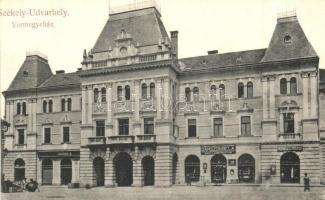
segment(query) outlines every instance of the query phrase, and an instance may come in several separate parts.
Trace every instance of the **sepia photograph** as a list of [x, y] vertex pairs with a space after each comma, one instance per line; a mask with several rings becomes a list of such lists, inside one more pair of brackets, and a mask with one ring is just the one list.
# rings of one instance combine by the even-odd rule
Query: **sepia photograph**
[[325, 200], [325, 0], [91, 0], [0, 0], [0, 86], [1, 150], [1, 200], [44, 200], [48, 199], [85, 200], [91, 199], [98, 200], [110, 199], [119, 200], [221, 200], [225, 199], [244, 200]]

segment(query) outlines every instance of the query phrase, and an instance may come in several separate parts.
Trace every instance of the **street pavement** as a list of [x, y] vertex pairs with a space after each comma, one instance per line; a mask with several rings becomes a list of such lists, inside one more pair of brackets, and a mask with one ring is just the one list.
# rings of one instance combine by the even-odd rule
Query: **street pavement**
[[325, 200], [325, 187], [312, 187], [310, 192], [304, 192], [302, 187], [277, 187], [255, 186], [208, 186], [204, 187], [192, 186], [175, 186], [166, 188], [156, 187], [122, 187], [110, 188], [100, 187], [88, 189], [83, 188], [75, 189], [68, 189], [67, 187], [55, 186], [46, 186], [40, 187], [41, 192], [35, 192], [5, 193], [1, 194], [1, 200], [44, 200], [48, 199], [53, 200], [103, 200], [110, 200], [108, 199], [117, 200], [184, 200], [233, 200], [262, 200], [266, 199], [275, 200]]

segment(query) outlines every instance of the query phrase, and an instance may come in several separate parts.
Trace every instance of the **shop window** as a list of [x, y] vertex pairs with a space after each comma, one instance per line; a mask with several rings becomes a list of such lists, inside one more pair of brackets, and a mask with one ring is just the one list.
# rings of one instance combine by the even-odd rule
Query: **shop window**
[[214, 131], [213, 129], [214, 133], [214, 137], [222, 137], [223, 135], [223, 119], [221, 118], [215, 118], [213, 119], [213, 123], [214, 127], [213, 125]]
[[244, 96], [244, 84], [243, 83], [239, 83], [238, 86], [238, 98], [243, 98]]
[[294, 133], [294, 114], [292, 113], [285, 113], [283, 114], [284, 118], [284, 133]]
[[191, 90], [188, 86], [185, 90], [185, 92], [186, 102], [190, 102], [191, 100]]
[[51, 143], [51, 128], [44, 128], [44, 143], [47, 144]]
[[280, 81], [280, 94], [287, 94], [287, 80], [284, 78], [283, 77]]
[[297, 94], [297, 82], [295, 77], [292, 77], [290, 80], [290, 94], [295, 95]]
[[70, 98], [68, 98], [67, 103], [67, 110], [70, 111], [71, 111], [72, 107], [72, 99]]
[[185, 180], [187, 183], [194, 182], [198, 182], [200, 179], [200, 160], [197, 156], [193, 155], [189, 155], [185, 160]]
[[125, 87], [125, 98], [126, 100], [130, 100], [131, 96], [130, 87], [131, 86], [127, 85]]
[[250, 136], [251, 134], [251, 120], [250, 116], [242, 116], [241, 119], [241, 135], [244, 136]]
[[144, 134], [152, 134], [150, 135], [154, 134], [154, 119], [152, 118], [144, 118]]
[[197, 136], [196, 123], [196, 119], [189, 119], [188, 122], [188, 137], [195, 137]]
[[18, 144], [21, 145], [25, 144], [25, 130], [23, 129], [18, 129]]
[[70, 127], [63, 127], [63, 143], [69, 143], [70, 141]]
[[129, 135], [129, 119], [120, 119], [118, 120], [119, 126], [119, 135]]
[[147, 86], [144, 82], [142, 85], [142, 99], [146, 99], [147, 97]]
[[101, 102], [106, 102], [106, 88], [102, 88], [101, 91]]
[[98, 120], [100, 121], [96, 121], [96, 136], [105, 136], [105, 121], [103, 120]]
[[247, 98], [252, 98], [253, 96], [253, 83], [252, 82], [248, 82], [247, 85]]

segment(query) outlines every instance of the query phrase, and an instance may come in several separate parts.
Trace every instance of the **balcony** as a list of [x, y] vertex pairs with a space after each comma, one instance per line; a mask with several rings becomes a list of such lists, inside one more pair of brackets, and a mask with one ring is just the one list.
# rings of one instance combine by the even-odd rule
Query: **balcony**
[[98, 103], [94, 103], [93, 106], [93, 113], [96, 114], [106, 113], [107, 111], [107, 103], [105, 102], [96, 102]]
[[113, 109], [115, 113], [125, 113], [132, 112], [132, 102], [130, 101], [114, 101], [112, 105], [113, 106], [112, 110]]
[[141, 112], [145, 112], [156, 111], [156, 100], [154, 99], [141, 99], [140, 102], [140, 110]]
[[136, 143], [147, 144], [156, 143], [156, 135], [137, 135], [136, 138]]
[[111, 145], [118, 144], [133, 144], [134, 142], [134, 136], [126, 135], [120, 135], [118, 136], [109, 136], [107, 139], [107, 144], [113, 144]]
[[104, 145], [106, 144], [106, 140], [105, 136], [98, 136], [94, 137], [89, 137], [88, 140], [88, 145]]
[[280, 134], [278, 135], [279, 139], [279, 141], [298, 141], [303, 139], [302, 134], [298, 133], [283, 133], [285, 134]]

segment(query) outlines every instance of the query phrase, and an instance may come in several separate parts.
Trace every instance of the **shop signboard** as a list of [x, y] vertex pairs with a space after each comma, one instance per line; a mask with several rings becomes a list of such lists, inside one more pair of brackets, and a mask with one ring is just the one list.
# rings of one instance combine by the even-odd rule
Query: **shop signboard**
[[201, 145], [201, 155], [207, 155], [224, 154], [235, 154], [236, 152], [236, 145], [234, 144], [226, 144], [224, 145]]

